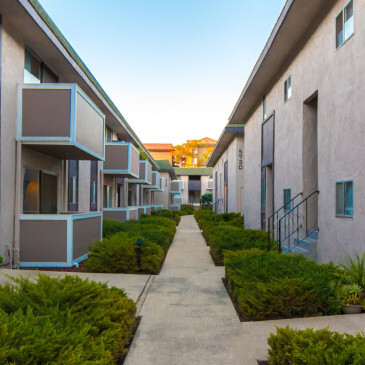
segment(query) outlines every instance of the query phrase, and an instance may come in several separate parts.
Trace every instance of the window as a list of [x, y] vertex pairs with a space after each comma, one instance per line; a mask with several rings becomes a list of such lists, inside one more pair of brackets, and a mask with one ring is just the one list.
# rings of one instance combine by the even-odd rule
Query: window
[[353, 181], [341, 181], [336, 183], [336, 216], [343, 217], [353, 217]]
[[103, 204], [104, 208], [111, 208], [112, 206], [112, 186], [106, 185], [104, 185], [104, 200]]
[[23, 184], [23, 214], [57, 214], [57, 174], [36, 170], [26, 168], [25, 170]]
[[283, 198], [284, 204], [284, 212], [286, 212], [290, 211], [292, 207], [291, 206], [291, 189], [289, 188], [285, 189], [284, 190], [284, 200]]
[[291, 88], [292, 84], [291, 75], [289, 75], [289, 76], [285, 82], [284, 85], [284, 100], [286, 101], [290, 99], [292, 94], [292, 92]]
[[266, 120], [267, 116], [267, 109], [266, 100], [266, 96], [264, 96], [263, 99], [263, 120]]
[[34, 55], [30, 51], [26, 49], [25, 52], [24, 78], [24, 83], [58, 83], [58, 78], [52, 70], [43, 63]]
[[344, 43], [351, 37], [354, 32], [354, 19], [353, 0], [351, 0], [336, 18], [336, 48], [340, 47]]
[[97, 211], [97, 189], [98, 169], [98, 162], [96, 161], [91, 161], [90, 178], [90, 211]]
[[68, 163], [68, 185], [69, 183], [68, 190], [68, 210], [71, 211], [78, 211], [78, 187], [79, 169], [79, 165], [78, 160], [69, 160]]

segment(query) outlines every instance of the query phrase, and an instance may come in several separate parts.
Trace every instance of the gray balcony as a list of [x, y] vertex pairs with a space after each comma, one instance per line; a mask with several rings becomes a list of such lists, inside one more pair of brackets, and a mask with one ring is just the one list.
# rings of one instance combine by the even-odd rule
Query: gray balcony
[[93, 160], [104, 160], [104, 136], [105, 116], [79, 87], [75, 84], [26, 84], [18, 87], [17, 139], [25, 145], [40, 152], [62, 159]]
[[160, 173], [156, 171], [152, 171], [152, 183], [149, 185], [143, 185], [143, 188], [145, 188], [153, 190], [158, 190], [160, 186]]
[[58, 214], [53, 215], [39, 214], [26, 214], [20, 215], [20, 267], [68, 267], [77, 266], [79, 262], [85, 259], [88, 253], [88, 247], [94, 244], [95, 240], [102, 240], [102, 215], [99, 211], [94, 213]]
[[109, 219], [121, 222], [124, 222], [130, 220], [135, 220], [139, 218], [138, 213], [138, 207], [118, 207], [116, 208], [104, 208], [103, 211], [103, 218], [105, 219]]
[[134, 147], [132, 143], [126, 142], [110, 142], [105, 144], [105, 160], [103, 164], [103, 170], [104, 174], [115, 177], [135, 178], [139, 178], [139, 153], [138, 149]]
[[191, 181], [189, 181], [188, 186], [189, 191], [200, 191], [201, 189], [201, 181], [197, 180], [198, 181], [193, 180]]
[[158, 188], [154, 191], [159, 192], [164, 192], [164, 190], [165, 178], [161, 177], [160, 176], [159, 181]]
[[181, 192], [181, 181], [179, 180], [172, 180], [174, 181], [170, 181], [170, 187], [169, 192], [175, 194], [180, 194]]
[[133, 183], [137, 184], [150, 185], [152, 184], [152, 165], [147, 161], [139, 161], [139, 178], [137, 179], [128, 179], [128, 183]]
[[183, 204], [183, 198], [181, 194], [174, 194], [172, 200], [172, 205], [179, 205]]

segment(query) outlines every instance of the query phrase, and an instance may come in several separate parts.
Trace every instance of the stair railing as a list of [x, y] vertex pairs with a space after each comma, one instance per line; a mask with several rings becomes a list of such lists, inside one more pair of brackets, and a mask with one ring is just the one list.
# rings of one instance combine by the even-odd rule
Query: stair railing
[[[299, 246], [302, 242], [312, 234], [312, 231], [308, 234], [307, 230], [308, 224], [308, 203], [310, 199], [314, 196], [319, 194], [318, 189], [310, 194], [305, 198], [288, 211], [274, 223], [274, 232], [277, 232], [277, 244], [272, 248], [274, 249], [277, 245], [280, 252], [283, 252], [282, 247], [285, 242], [287, 246], [285, 253], [293, 252], [294, 248]], [[292, 242], [293, 236], [296, 236], [296, 243], [292, 247]], [[304, 225], [306, 229], [304, 235], [303, 232]], [[305, 218], [305, 223], [303, 222]]]
[[[270, 215], [266, 220], [266, 228], [268, 232], [268, 250], [270, 250], [270, 246], [273, 239], [274, 240], [278, 241], [278, 232], [275, 230], [276, 224], [280, 217], [288, 211], [293, 206], [296, 199], [304, 193], [301, 192], [296, 195], [288, 202], [282, 206]], [[287, 211], [286, 208], [289, 206], [290, 207]]]

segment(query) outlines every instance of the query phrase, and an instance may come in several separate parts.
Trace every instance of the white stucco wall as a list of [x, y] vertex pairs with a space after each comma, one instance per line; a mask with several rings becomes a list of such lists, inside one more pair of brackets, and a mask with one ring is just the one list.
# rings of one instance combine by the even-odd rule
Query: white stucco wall
[[[240, 163], [240, 151], [244, 151], [244, 137], [235, 137], [231, 143], [225, 151], [220, 157], [213, 169], [213, 178], [214, 182], [213, 195], [213, 202], [217, 202], [219, 200], [223, 200], [221, 203], [217, 204], [217, 213], [224, 213], [224, 164], [228, 160], [228, 212], [238, 212], [243, 214], [243, 205], [244, 173], [244, 169], [239, 167], [244, 165]], [[216, 180], [216, 176], [218, 176], [218, 183]], [[216, 190], [216, 184], [218, 185]]]

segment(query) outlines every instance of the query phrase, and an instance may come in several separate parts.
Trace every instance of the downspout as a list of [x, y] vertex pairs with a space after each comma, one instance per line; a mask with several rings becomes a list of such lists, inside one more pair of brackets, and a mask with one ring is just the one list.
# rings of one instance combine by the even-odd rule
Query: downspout
[[10, 264], [11, 268], [19, 269], [19, 259], [20, 237], [20, 214], [21, 192], [22, 165], [22, 142], [17, 140], [16, 143], [16, 154], [15, 177], [15, 195], [14, 218], [14, 237], [13, 246], [11, 250], [10, 260]]

